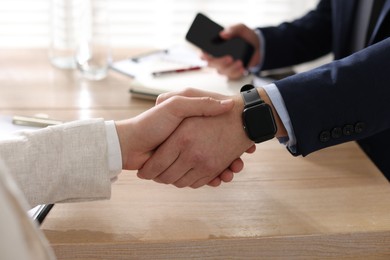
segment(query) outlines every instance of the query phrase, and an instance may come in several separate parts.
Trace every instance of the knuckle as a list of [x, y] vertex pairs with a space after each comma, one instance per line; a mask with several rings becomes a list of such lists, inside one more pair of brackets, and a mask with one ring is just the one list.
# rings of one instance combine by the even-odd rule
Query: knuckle
[[171, 182], [167, 180], [160, 180], [160, 183], [164, 184], [168, 184], [166, 185], [171, 184]]
[[153, 179], [154, 182], [159, 183], [164, 183], [157, 177]]
[[142, 173], [138, 172], [137, 173], [137, 177], [141, 179], [145, 179], [145, 177]]
[[144, 173], [142, 173], [138, 172], [137, 175], [138, 178], [147, 180], [151, 180], [152, 179], [148, 174]]
[[194, 184], [190, 186], [192, 189], [197, 189], [203, 186], [204, 185], [198, 184]]
[[205, 177], [211, 177], [212, 175], [216, 170], [216, 165], [212, 162], [209, 160], [203, 160], [202, 163], [202, 169]]
[[181, 99], [181, 97], [179, 96], [175, 96], [177, 95], [173, 96], [167, 99], [164, 103], [168, 106], [172, 104], [172, 105], [180, 101]]
[[161, 178], [158, 180], [162, 183], [167, 184], [172, 184], [173, 182], [174, 181], [170, 178]]
[[178, 182], [179, 183], [174, 183], [173, 185], [178, 188], [183, 188], [187, 187], [184, 183]]
[[201, 100], [207, 103], [214, 103], [215, 101], [216, 100], [211, 97], [201, 97]]
[[185, 87], [182, 91], [183, 95], [186, 96], [192, 96], [195, 90], [195, 89], [189, 87]]
[[204, 167], [207, 163], [207, 160], [205, 160], [206, 158], [205, 154], [201, 151], [196, 151], [198, 152], [194, 152], [193, 157], [192, 155], [191, 160], [193, 164], [193, 165], [197, 165], [202, 164]]
[[163, 169], [164, 169], [164, 165], [162, 163], [156, 162], [154, 163], [147, 168], [141, 169], [138, 171], [137, 176], [142, 179], [149, 180], [154, 180], [160, 173], [162, 168]]
[[168, 96], [164, 93], [159, 95], [158, 96], [156, 100], [156, 104], [160, 104], [161, 103], [168, 98], [165, 97]]
[[166, 110], [167, 110], [173, 115], [179, 117], [183, 116], [181, 115], [182, 113], [180, 109], [177, 109], [177, 107], [180, 107], [180, 102], [182, 101], [183, 97], [179, 96], [173, 96], [163, 102], [162, 104]]
[[[195, 166], [197, 169], [201, 170], [203, 177], [207, 177], [216, 171], [216, 165], [207, 154], [203, 151], [199, 150], [197, 151], [193, 151], [191, 155], [188, 159], [186, 163], [189, 165]], [[191, 140], [184, 139], [182, 143], [182, 147], [187, 147], [191, 146]]]
[[178, 150], [183, 151], [184, 151], [189, 148], [192, 142], [192, 139], [188, 136], [181, 136], [179, 140], [178, 139], [177, 147], [178, 145]]

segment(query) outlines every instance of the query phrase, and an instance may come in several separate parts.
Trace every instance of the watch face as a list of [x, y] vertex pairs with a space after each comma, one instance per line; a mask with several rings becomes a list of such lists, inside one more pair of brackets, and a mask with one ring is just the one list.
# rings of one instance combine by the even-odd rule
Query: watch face
[[276, 127], [271, 108], [267, 104], [263, 103], [248, 108], [243, 110], [243, 117], [244, 127], [250, 139], [257, 143], [265, 141], [273, 138], [276, 132]]

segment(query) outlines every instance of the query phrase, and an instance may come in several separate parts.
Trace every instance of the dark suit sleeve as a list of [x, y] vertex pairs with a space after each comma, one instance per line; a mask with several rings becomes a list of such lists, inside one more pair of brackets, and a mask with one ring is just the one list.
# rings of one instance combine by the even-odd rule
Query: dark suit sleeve
[[[349, 141], [367, 138], [390, 129], [390, 37], [380, 42], [364, 49], [343, 59], [332, 62], [310, 71], [298, 74], [275, 82], [284, 100], [297, 140], [297, 154], [306, 155], [314, 151], [330, 146]], [[343, 132], [338, 137], [340, 128]]]
[[327, 0], [320, 1], [315, 10], [311, 11], [303, 17], [290, 23], [283, 23], [276, 27], [259, 28], [263, 33], [265, 40], [265, 55], [262, 69], [265, 70], [289, 66], [305, 62], [322, 56], [330, 52], [332, 43], [331, 1]]

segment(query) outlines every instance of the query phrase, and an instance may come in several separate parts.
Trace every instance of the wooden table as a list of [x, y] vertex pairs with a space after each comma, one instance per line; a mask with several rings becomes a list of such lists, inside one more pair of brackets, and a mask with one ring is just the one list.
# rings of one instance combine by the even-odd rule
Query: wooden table
[[[307, 258], [390, 259], [390, 187], [388, 182], [354, 142], [348, 143], [320, 151], [305, 157], [292, 157], [275, 139], [259, 145], [254, 155], [244, 155], [245, 169], [235, 177], [234, 181], [218, 188], [182, 189], [138, 179], [135, 171], [124, 171], [113, 185], [111, 200], [103, 201], [55, 205], [42, 226], [59, 259], [232, 259]], [[76, 72], [58, 70], [50, 67], [45, 50], [0, 51], [0, 113], [5, 114], [15, 114], [32, 115], [38, 113], [47, 113], [50, 117], [66, 120], [93, 117], [102, 117], [108, 119], [119, 119], [133, 116], [152, 106], [153, 102], [134, 99], [128, 94], [129, 78], [111, 72], [107, 79], [95, 83], [80, 79]]]

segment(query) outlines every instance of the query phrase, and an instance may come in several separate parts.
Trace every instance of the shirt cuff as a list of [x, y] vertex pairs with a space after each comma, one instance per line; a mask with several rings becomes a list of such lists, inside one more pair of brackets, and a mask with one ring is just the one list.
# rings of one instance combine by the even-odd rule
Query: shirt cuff
[[256, 34], [259, 40], [260, 47], [260, 51], [259, 56], [260, 54], [260, 60], [258, 64], [252, 67], [248, 68], [248, 71], [253, 74], [258, 75], [261, 70], [263, 66], [265, 55], [265, 44], [266, 44], [264, 36], [260, 29], [255, 29], [254, 31]]
[[116, 180], [119, 173], [121, 172], [122, 168], [122, 161], [120, 145], [119, 140], [114, 121], [110, 120], [112, 121], [105, 121], [106, 134], [108, 151], [109, 176], [112, 182]]
[[271, 101], [283, 124], [288, 134], [288, 137], [286, 137], [278, 138], [280, 142], [286, 145], [289, 150], [293, 153], [297, 152], [296, 151], [296, 138], [288, 112], [283, 99], [278, 89], [274, 83], [263, 86], [262, 86], [264, 90], [265, 90]]

